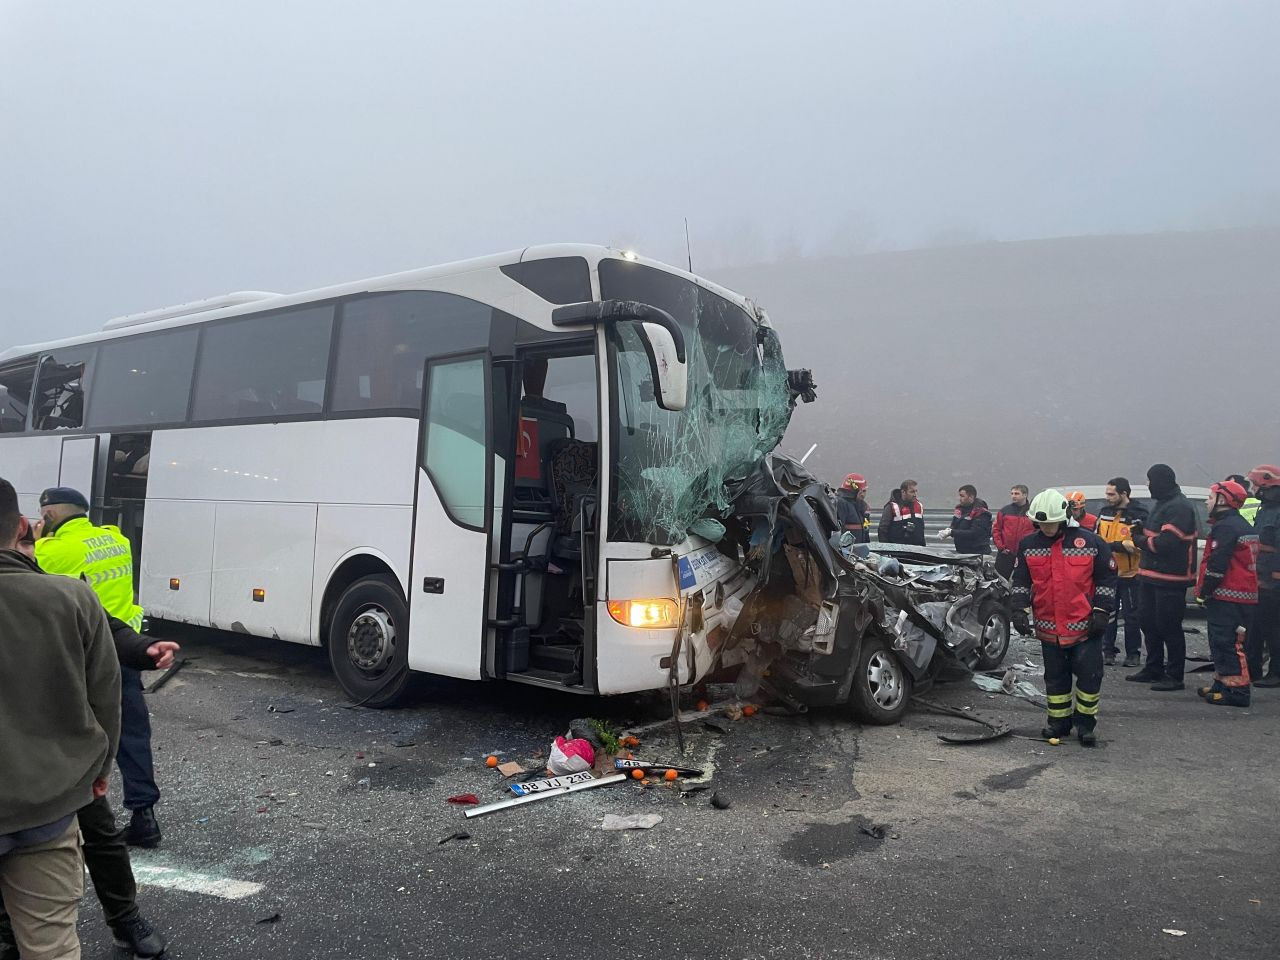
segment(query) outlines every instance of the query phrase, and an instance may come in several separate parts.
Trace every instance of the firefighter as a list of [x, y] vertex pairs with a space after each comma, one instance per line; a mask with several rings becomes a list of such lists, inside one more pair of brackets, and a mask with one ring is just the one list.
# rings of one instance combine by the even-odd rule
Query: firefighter
[[[88, 502], [82, 493], [69, 487], [45, 489], [39, 500], [43, 519], [35, 546], [35, 559], [44, 572], [82, 578], [93, 588], [107, 612], [140, 633], [144, 610], [134, 602], [132, 547], [115, 526], [96, 526], [87, 518]], [[160, 796], [154, 777], [150, 720], [142, 691], [141, 672], [129, 666], [122, 666], [122, 729], [117, 759], [123, 783], [125, 807], [132, 812], [125, 839], [132, 845], [151, 848], [159, 845], [162, 836], [152, 809]]]
[[1082, 747], [1096, 746], [1096, 725], [1103, 671], [1102, 639], [1116, 601], [1116, 572], [1110, 549], [1098, 535], [1069, 523], [1068, 499], [1053, 488], [1039, 493], [1030, 504], [1029, 517], [1038, 529], [1019, 543], [1013, 576], [1013, 621], [1019, 632], [1028, 636], [1032, 629], [1042, 644], [1048, 722], [1041, 735], [1047, 739], [1068, 737], [1074, 727]]
[[870, 541], [870, 524], [869, 509], [866, 500], [867, 481], [863, 475], [856, 473], [849, 473], [846, 477], [836, 496], [837, 515], [842, 529], [853, 534], [854, 543], [864, 544]]
[[[1250, 471], [1249, 477], [1260, 502], [1255, 524], [1259, 540], [1258, 555], [1259, 602], [1255, 611], [1254, 628], [1247, 645], [1253, 686], [1267, 688], [1280, 687], [1280, 552], [1277, 541], [1280, 530], [1280, 465], [1262, 464]], [[1264, 657], [1269, 654], [1269, 664], [1263, 673]]]
[[1245, 652], [1245, 641], [1258, 597], [1258, 579], [1257, 572], [1258, 538], [1251, 525], [1239, 512], [1247, 497], [1246, 489], [1236, 481], [1226, 480], [1212, 485], [1206, 499], [1211, 530], [1199, 571], [1196, 600], [1206, 608], [1209, 645], [1215, 668], [1214, 682], [1211, 686], [1198, 688], [1197, 692], [1209, 704], [1248, 707], [1251, 699], [1250, 674]]
[[1067, 499], [1069, 503], [1071, 517], [1079, 526], [1087, 530], [1096, 532], [1098, 517], [1088, 512], [1085, 493], [1079, 490], [1068, 492]]

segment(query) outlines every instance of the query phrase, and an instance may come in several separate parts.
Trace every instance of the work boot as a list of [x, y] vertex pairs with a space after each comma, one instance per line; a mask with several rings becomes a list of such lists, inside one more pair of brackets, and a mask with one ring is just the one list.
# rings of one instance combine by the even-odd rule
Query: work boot
[[1041, 739], [1048, 740], [1053, 738], [1064, 739], [1070, 736], [1071, 730], [1071, 724], [1065, 726], [1049, 725], [1041, 729]]
[[1185, 683], [1170, 677], [1166, 677], [1156, 682], [1151, 684], [1150, 689], [1159, 692], [1166, 692], [1177, 691], [1185, 689]]
[[1163, 679], [1164, 675], [1162, 670], [1150, 667], [1145, 667], [1136, 673], [1125, 676], [1126, 681], [1142, 683], [1153, 683]]
[[1213, 705], [1230, 706], [1248, 708], [1251, 700], [1248, 692], [1227, 689], [1222, 691], [1212, 691], [1205, 698], [1206, 703]]
[[125, 840], [128, 845], [151, 849], [159, 846], [162, 838], [161, 832], [152, 807], [148, 807], [134, 810], [129, 824], [125, 832]]
[[1085, 730], [1080, 728], [1077, 732], [1080, 746], [1090, 748], [1097, 746], [1097, 737], [1094, 729]]
[[167, 960], [168, 956], [165, 941], [138, 912], [130, 918], [111, 924], [116, 960]]
[[1104, 665], [1108, 666], [1115, 665], [1118, 656], [1118, 652], [1107, 651], [1104, 657]]
[[1280, 674], [1269, 674], [1254, 682], [1254, 686], [1266, 688], [1273, 688], [1280, 687]]
[[1138, 654], [1127, 654], [1123, 662], [1123, 666], [1127, 668], [1141, 666], [1141, 656]]

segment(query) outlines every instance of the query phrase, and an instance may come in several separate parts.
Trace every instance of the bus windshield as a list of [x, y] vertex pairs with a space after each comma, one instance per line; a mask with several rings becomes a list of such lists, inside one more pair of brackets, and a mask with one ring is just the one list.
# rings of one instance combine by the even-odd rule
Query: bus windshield
[[684, 329], [689, 371], [687, 408], [679, 412], [664, 411], [656, 404], [647, 356], [635, 329], [626, 323], [610, 329], [610, 346], [613, 486], [610, 539], [673, 545], [698, 529], [698, 521], [725, 515], [730, 504], [726, 485], [746, 477], [761, 457], [779, 444], [792, 412], [786, 370], [777, 336], [743, 308], [677, 275], [629, 261], [603, 260], [599, 267], [602, 298], [643, 301], [668, 311]]

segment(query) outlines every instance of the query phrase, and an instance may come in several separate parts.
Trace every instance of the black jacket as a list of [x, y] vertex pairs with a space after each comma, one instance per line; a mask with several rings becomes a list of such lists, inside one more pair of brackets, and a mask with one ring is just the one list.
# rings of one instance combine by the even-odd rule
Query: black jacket
[[1144, 524], [1142, 537], [1134, 537], [1134, 542], [1141, 552], [1139, 575], [1144, 581], [1163, 586], [1186, 588], [1194, 584], [1197, 573], [1197, 520], [1193, 505], [1175, 484], [1170, 494], [1163, 499], [1157, 500], [1149, 518]]
[[[925, 547], [925, 528], [922, 503], [918, 500], [913, 502], [912, 508], [902, 508], [899, 491], [895, 491], [885, 506], [878, 527], [878, 538], [880, 542], [920, 545]], [[913, 509], [919, 503], [920, 514], [916, 516]], [[895, 512], [895, 505], [904, 515], [899, 518]]]
[[108, 616], [108, 626], [111, 631], [116, 651], [120, 664], [141, 671], [154, 670], [156, 665], [146, 650], [154, 641], [135, 632], [129, 625], [115, 617]]
[[867, 505], [864, 498], [859, 498], [856, 491], [841, 488], [836, 494], [836, 512], [842, 531], [847, 530], [853, 534], [855, 543], [869, 543], [869, 531], [867, 522]]
[[978, 498], [973, 504], [966, 507], [956, 506], [951, 522], [952, 540], [955, 550], [960, 553], [971, 554], [989, 554], [991, 541], [993, 518], [986, 502]]
[[1254, 526], [1259, 539], [1259, 550], [1257, 562], [1258, 581], [1260, 590], [1280, 590], [1280, 490], [1263, 497], [1261, 505], [1255, 519]]

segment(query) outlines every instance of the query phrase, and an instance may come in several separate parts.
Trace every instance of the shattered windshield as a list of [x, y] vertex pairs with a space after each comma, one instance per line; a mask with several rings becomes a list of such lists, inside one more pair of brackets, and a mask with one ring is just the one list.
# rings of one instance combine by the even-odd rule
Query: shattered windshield
[[784, 360], [776, 335], [739, 306], [678, 276], [634, 262], [606, 260], [599, 264], [602, 298], [642, 301], [669, 311], [685, 331], [689, 375], [688, 406], [681, 412], [663, 411], [656, 403], [648, 359], [634, 325], [620, 324], [610, 330], [614, 474], [610, 539], [667, 544], [681, 542], [698, 518], [725, 516], [730, 505], [726, 484], [746, 478], [760, 458], [779, 444], [790, 417], [791, 403]]

